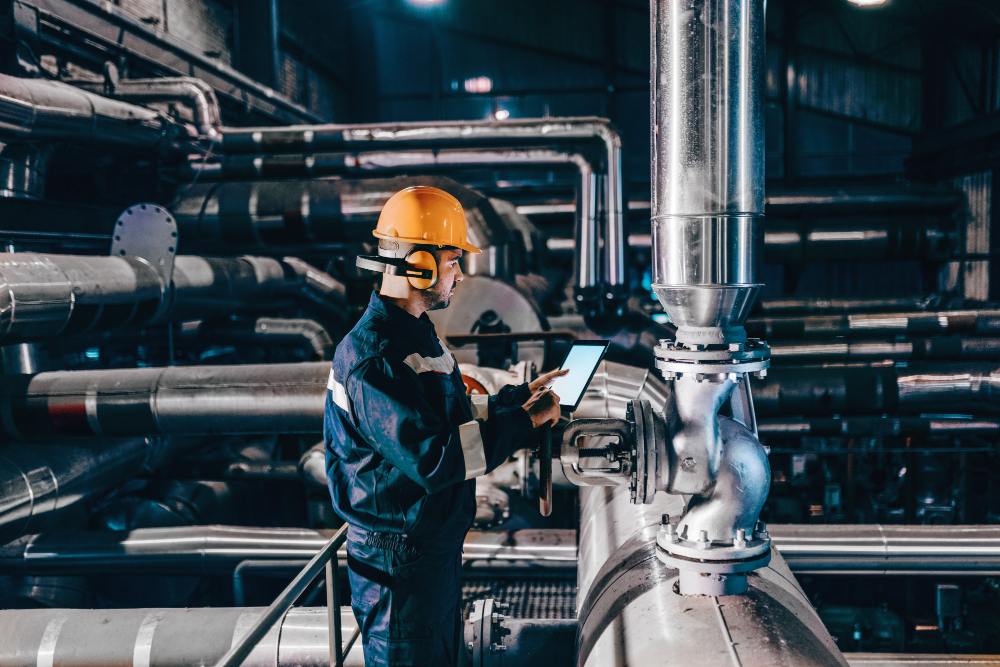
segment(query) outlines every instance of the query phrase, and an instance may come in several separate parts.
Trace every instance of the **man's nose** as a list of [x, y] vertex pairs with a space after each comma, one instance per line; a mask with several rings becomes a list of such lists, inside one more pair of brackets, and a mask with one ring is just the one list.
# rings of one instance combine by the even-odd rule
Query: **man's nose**
[[456, 266], [456, 273], [455, 282], [458, 283], [462, 282], [464, 279], [464, 275], [461, 266]]

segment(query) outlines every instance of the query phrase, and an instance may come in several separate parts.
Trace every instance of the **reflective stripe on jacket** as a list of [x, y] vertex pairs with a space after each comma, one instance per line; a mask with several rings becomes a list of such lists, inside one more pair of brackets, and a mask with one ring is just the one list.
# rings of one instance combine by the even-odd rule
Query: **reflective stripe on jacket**
[[337, 347], [329, 378], [324, 425], [329, 485], [335, 509], [349, 524], [368, 532], [403, 533], [418, 542], [460, 544], [474, 517], [474, 477], [494, 469], [517, 449], [527, 446], [532, 428], [530, 418], [520, 406], [528, 399], [527, 385], [505, 388], [498, 395], [470, 402], [454, 357], [440, 341], [428, 316], [417, 318], [373, 294], [365, 314]]

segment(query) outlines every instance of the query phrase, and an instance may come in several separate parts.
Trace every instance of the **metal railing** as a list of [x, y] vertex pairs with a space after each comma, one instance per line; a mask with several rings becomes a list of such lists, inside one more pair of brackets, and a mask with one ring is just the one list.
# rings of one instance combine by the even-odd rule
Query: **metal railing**
[[343, 667], [345, 656], [358, 637], [361, 628], [355, 629], [346, 649], [343, 645], [339, 598], [337, 587], [338, 562], [337, 551], [346, 541], [347, 524], [340, 528], [279, 595], [243, 637], [239, 639], [219, 661], [215, 663], [215, 667], [236, 667], [242, 664], [261, 640], [277, 622], [281, 620], [299, 597], [314, 581], [321, 571], [325, 570], [330, 664]]

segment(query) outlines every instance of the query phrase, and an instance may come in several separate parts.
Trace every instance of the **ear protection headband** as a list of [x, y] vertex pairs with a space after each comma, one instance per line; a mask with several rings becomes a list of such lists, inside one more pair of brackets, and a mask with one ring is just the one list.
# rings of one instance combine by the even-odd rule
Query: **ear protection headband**
[[384, 256], [359, 255], [356, 260], [356, 266], [363, 269], [398, 276], [404, 276], [413, 289], [424, 290], [433, 287], [437, 281], [437, 260], [431, 252], [418, 246], [401, 258]]

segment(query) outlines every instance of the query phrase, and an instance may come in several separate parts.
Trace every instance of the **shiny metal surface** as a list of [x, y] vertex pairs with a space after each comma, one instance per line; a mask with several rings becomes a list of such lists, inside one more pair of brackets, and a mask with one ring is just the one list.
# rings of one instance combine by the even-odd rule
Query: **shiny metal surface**
[[[843, 313], [830, 315], [780, 316], [752, 318], [745, 325], [750, 335], [776, 339], [826, 337], [860, 337], [882, 335], [910, 335], [931, 336], [947, 334], [957, 334], [996, 335], [1000, 330], [1000, 310], [983, 309], [979, 310], [934, 310], [899, 312], [883, 312]], [[853, 304], [849, 303], [844, 304], [849, 310]]]
[[90, 142], [151, 148], [166, 147], [172, 140], [187, 138], [182, 126], [156, 111], [99, 96], [61, 82], [39, 78], [33, 79], [19, 78], [4, 74], [0, 76], [0, 137], [37, 140], [70, 140], [76, 142]]
[[[648, 505], [631, 505], [628, 487], [581, 487], [578, 581], [578, 664], [605, 667], [609, 665], [705, 664], [744, 664], [845, 665], [835, 645], [779, 555], [775, 551], [770, 566], [749, 576], [750, 590], [746, 596], [680, 596], [672, 590], [678, 571], [666, 568], [655, 556], [655, 535], [663, 514], [681, 515], [685, 501], [679, 496], [658, 493]], [[661, 381], [647, 370], [605, 362], [573, 417], [624, 417], [627, 401], [642, 397], [662, 407], [666, 395]]]
[[214, 89], [204, 81], [195, 77], [165, 77], [137, 79], [118, 79], [116, 71], [114, 76], [104, 81], [98, 81], [78, 79], [66, 81], [74, 86], [98, 94], [103, 94], [112, 98], [143, 103], [150, 102], [174, 102], [179, 101], [188, 105], [193, 113], [195, 123], [201, 138], [212, 140], [220, 138], [221, 115]]
[[756, 292], [756, 260], [761, 239], [759, 218], [764, 213], [763, 160], [763, 111], [760, 81], [763, 75], [764, 16], [762, 2], [654, 0], [651, 4], [651, 43], [652, 203], [653, 288], [672, 321], [681, 326], [708, 327], [741, 323]]
[[150, 323], [169, 313], [178, 317], [196, 317], [216, 313], [219, 307], [229, 307], [301, 288], [305, 281], [289, 264], [267, 257], [210, 258], [184, 255], [175, 257], [172, 290], [168, 290], [163, 277], [148, 263], [139, 258], [44, 254], [15, 252], [0, 254], [0, 343], [11, 343], [46, 339], [61, 335]]
[[976, 654], [911, 654], [889, 653], [844, 653], [851, 667], [956, 667], [969, 665], [974, 666], [1000, 666], [1000, 655]]
[[[12, 667], [34, 667], [42, 662], [63, 667], [89, 667], [95, 665], [138, 665], [156, 666], [214, 664], [249, 628], [263, 612], [264, 608], [142, 609], [87, 610], [83, 609], [51, 609], [0, 611], [0, 663]], [[247, 667], [329, 666], [326, 608], [295, 607], [268, 633], [243, 664]], [[351, 608], [342, 606], [340, 612], [345, 647], [357, 626]], [[363, 667], [364, 661], [360, 642], [355, 642], [344, 664], [351, 667]]]
[[[330, 531], [293, 528], [263, 528], [211, 525], [137, 529], [127, 532], [89, 531], [50, 533], [26, 536], [0, 548], [0, 571], [27, 573], [71, 573], [127, 572], [189, 574], [226, 574], [242, 561], [308, 560], [330, 537]], [[576, 531], [563, 529], [520, 529], [511, 531], [469, 531], [463, 546], [463, 561], [467, 569], [529, 570], [534, 569], [572, 569], [577, 563]], [[346, 551], [342, 549], [339, 556], [346, 559]]]
[[319, 433], [322, 429], [323, 404], [329, 371], [329, 362], [306, 363], [118, 369], [87, 371], [62, 371], [41, 373], [8, 383], [0, 393], [0, 402], [3, 406], [2, 428], [9, 436], [19, 438], [61, 434], [111, 436], [198, 433]]
[[876, 416], [872, 417], [855, 417], [775, 418], [758, 421], [759, 432], [764, 439], [790, 437], [797, 440], [804, 435], [837, 436], [845, 437], [862, 436], [908, 436], [978, 434], [1000, 434], [1000, 420], [962, 417], [945, 418], [917, 417], [895, 417]]
[[833, 361], [871, 360], [888, 359], [897, 360], [948, 359], [994, 359], [1000, 356], [1000, 337], [986, 337], [942, 336], [933, 338], [914, 338], [907, 340], [892, 339], [828, 341], [779, 341], [770, 343], [771, 355], [779, 364], [786, 361], [795, 362], [819, 363]]
[[768, 494], [771, 480], [770, 467], [763, 448], [750, 429], [730, 418], [719, 417], [721, 456], [715, 482], [709, 492], [692, 496], [678, 526], [678, 532], [692, 542], [704, 531], [710, 542], [732, 543], [738, 530], [743, 529], [747, 536], [753, 536], [756, 523]]
[[281, 127], [224, 128], [221, 149], [224, 154], [252, 154], [313, 153], [319, 151], [340, 150], [361, 145], [368, 149], [436, 146], [441, 147], [485, 147], [596, 142], [600, 144], [606, 173], [607, 217], [603, 235], [606, 246], [603, 279], [612, 286], [625, 285], [623, 190], [621, 164], [621, 137], [607, 119], [588, 117], [573, 118], [512, 119], [501, 122], [487, 121], [451, 121], [361, 125], [309, 125]]
[[785, 524], [768, 526], [774, 543], [796, 572], [815, 574], [836, 573], [860, 575], [908, 575], [933, 574], [937, 576], [978, 575], [996, 576], [1000, 569], [1000, 526], [868, 525], [836, 525], [814, 526]]
[[49, 158], [52, 152], [51, 146], [32, 144], [9, 143], [0, 145], [0, 198], [40, 199], [44, 196]]
[[6, 543], [30, 530], [43, 530], [59, 513], [68, 510], [138, 474], [154, 447], [147, 439], [134, 438], [121, 440], [93, 441], [77, 444], [36, 444], [25, 446], [11, 444], [0, 448], [0, 544]]
[[755, 404], [760, 416], [799, 415], [825, 417], [834, 414], [922, 413], [995, 414], [1000, 406], [997, 400], [1000, 390], [1000, 370], [995, 363], [963, 363], [920, 366], [899, 366], [884, 364], [841, 366], [833, 365], [815, 368], [777, 368], [765, 380], [754, 383]]
[[[225, 574], [244, 560], [267, 561], [309, 558], [329, 536], [329, 531], [291, 528], [263, 528], [211, 525], [137, 529], [126, 532], [90, 531], [53, 532], [24, 536], [0, 548], [0, 572], [7, 574], [90, 574], [110, 571], [179, 574]], [[812, 525], [768, 524], [773, 543], [793, 572], [834, 575], [847, 574], [953, 575], [996, 576], [1000, 569], [1000, 528], [993, 526], [856, 525]], [[536, 529], [471, 531], [465, 540], [463, 558], [466, 569], [520, 570], [543, 568], [570, 569], [579, 566], [579, 583], [590, 585], [596, 570], [633, 531], [658, 524], [661, 513], [678, 513], [680, 504], [659, 493], [653, 506], [612, 503], [618, 491], [605, 488], [587, 492], [589, 513], [581, 524], [578, 561], [577, 531], [564, 529]]]

